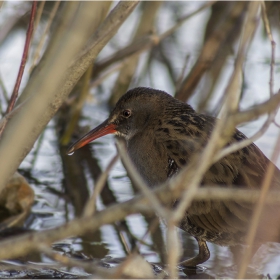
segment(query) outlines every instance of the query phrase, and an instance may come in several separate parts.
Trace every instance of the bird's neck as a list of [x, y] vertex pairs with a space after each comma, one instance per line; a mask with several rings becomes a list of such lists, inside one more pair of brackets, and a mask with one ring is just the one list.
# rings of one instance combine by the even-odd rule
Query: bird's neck
[[147, 184], [151, 187], [153, 187], [167, 180], [167, 176], [168, 156], [163, 146], [157, 140], [153, 131], [148, 130], [141, 133], [137, 134], [127, 142], [127, 147], [128, 153], [134, 164], [136, 168]]

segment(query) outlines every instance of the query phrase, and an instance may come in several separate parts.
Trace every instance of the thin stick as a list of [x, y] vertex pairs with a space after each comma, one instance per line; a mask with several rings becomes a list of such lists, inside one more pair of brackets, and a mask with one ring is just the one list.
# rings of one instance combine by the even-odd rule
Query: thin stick
[[269, 21], [267, 16], [266, 7], [264, 1], [261, 1], [261, 6], [262, 16], [263, 20], [267, 35], [271, 43], [271, 57], [270, 70], [270, 74], [269, 89], [270, 95], [272, 98], [273, 94], [274, 76], [275, 58], [275, 48], [276, 44], [274, 40], [272, 35], [270, 26]]
[[247, 139], [234, 143], [233, 143], [229, 146], [228, 146], [221, 150], [216, 154], [214, 158], [214, 162], [216, 162], [223, 158], [227, 155], [239, 150], [251, 144], [262, 136], [267, 130], [274, 119], [277, 112], [273, 111], [271, 112], [270, 112], [268, 117], [266, 121], [258, 131], [253, 135]]
[[[273, 96], [274, 78], [275, 60], [275, 50], [276, 44], [273, 37], [268, 19], [267, 14], [265, 3], [264, 1], [261, 2], [262, 12], [262, 16], [263, 20], [267, 35], [271, 43], [271, 56], [270, 69], [270, 73], [269, 88], [270, 96]], [[278, 127], [280, 127], [277, 123], [275, 119], [274, 120], [274, 124]]]
[[39, 24], [42, 14], [45, 4], [46, 1], [41, 1], [38, 7], [38, 8], [35, 19], [34, 24], [34, 30], [36, 30]]
[[[269, 88], [270, 98], [274, 97], [273, 96], [274, 73], [275, 59], [275, 42], [272, 35], [269, 23], [266, 12], [266, 9], [264, 1], [262, 1], [261, 4], [262, 17], [263, 19], [267, 34], [271, 42], [271, 56], [270, 71], [270, 75]], [[240, 146], [244, 147], [250, 144], [250, 139], [252, 142], [254, 141], [260, 137], [267, 129], [270, 123], [271, 123], [275, 116], [277, 112], [270, 111], [268, 119], [259, 131], [249, 139], [242, 141], [244, 143], [240, 143], [239, 147]], [[220, 153], [219, 158], [223, 157], [226, 153], [229, 153], [237, 150], [238, 148], [238, 143], [234, 145], [232, 145]]]
[[31, 161], [31, 168], [33, 169], [35, 165], [35, 163], [37, 159], [39, 152], [40, 149], [43, 143], [44, 136], [46, 131], [46, 128], [40, 135], [38, 140], [37, 142], [37, 146], [34, 151], [33, 157]]
[[176, 92], [178, 91], [181, 85], [184, 78], [186, 69], [190, 59], [190, 55], [188, 53], [185, 58], [185, 59], [181, 72], [176, 84]]
[[168, 268], [168, 272], [169, 278], [173, 279], [177, 279], [178, 278], [177, 267], [178, 262], [179, 264], [180, 250], [180, 244], [176, 227], [172, 220], [170, 220], [169, 219], [167, 229], [168, 227], [167, 236], [167, 249], [168, 253], [167, 258]]
[[119, 157], [119, 156], [117, 153], [111, 160], [106, 168], [97, 181], [95, 185], [95, 187], [93, 193], [91, 197], [88, 201], [84, 209], [83, 216], [85, 217], [89, 217], [93, 216], [94, 212], [95, 212], [96, 200], [98, 196], [102, 190], [104, 186], [107, 179], [109, 173], [112, 168], [117, 161]]
[[27, 30], [27, 34], [22, 58], [17, 78], [13, 91], [12, 96], [7, 109], [6, 114], [8, 114], [14, 107], [14, 105], [18, 96], [18, 93], [21, 82], [25, 67], [27, 59], [32, 35], [34, 27], [34, 21], [37, 4], [37, 1], [33, 1], [30, 18], [29, 21], [29, 25]]
[[127, 154], [125, 147], [124, 142], [122, 142], [118, 138], [116, 142], [120, 156], [125, 167], [131, 177], [132, 180], [135, 184], [140, 190], [148, 199], [150, 203], [150, 205], [160, 217], [165, 218], [165, 219], [169, 217], [169, 211], [166, 210], [161, 204], [158, 199], [153, 193], [143, 180], [139, 173], [137, 171], [134, 165], [131, 160]]
[[[34, 22], [34, 29], [31, 39], [33, 41], [34, 34], [36, 31], [38, 27], [42, 14], [45, 4], [45, 1], [41, 1], [39, 5], [37, 10], [36, 15]], [[29, 70], [29, 75], [31, 72], [29, 68]], [[31, 64], [32, 66], [32, 63]]]
[[90, 83], [90, 88], [93, 88], [98, 86], [109, 76], [115, 72], [123, 67], [124, 63], [125, 62], [121, 62], [117, 64], [108, 69], [106, 72], [101, 72], [103, 73]]
[[33, 61], [31, 66], [29, 70], [29, 73], [31, 73], [37, 63], [41, 51], [47, 35], [49, 31], [51, 25], [53, 21], [55, 15], [56, 15], [58, 8], [60, 4], [60, 1], [56, 1], [54, 5], [50, 14], [49, 18], [42, 36], [36, 49], [35, 53], [33, 57]]
[[0, 76], [0, 86], [2, 90], [5, 101], [8, 103], [9, 99], [7, 91], [2, 78], [1, 73]]
[[192, 175], [188, 188], [184, 190], [182, 197], [172, 217], [174, 223], [180, 221], [184, 215], [186, 210], [190, 205], [197, 191], [204, 174], [210, 166], [213, 161], [213, 158], [216, 152], [225, 144], [231, 136], [231, 134], [235, 127], [233, 123], [229, 121], [229, 116], [238, 109], [238, 101], [236, 88], [238, 85], [237, 81], [240, 70], [245, 57], [246, 50], [246, 46], [248, 46], [253, 34], [257, 24], [253, 25], [258, 8], [258, 4], [251, 2], [248, 10], [247, 19], [244, 21], [241, 41], [237, 55], [235, 66], [226, 90], [228, 92], [224, 110], [224, 116], [217, 124], [206, 147], [203, 151], [202, 155], [195, 158], [193, 158], [193, 164], [192, 168], [198, 169]]
[[271, 181], [272, 181], [275, 169], [276, 168], [274, 164], [279, 156], [280, 142], [280, 133], [279, 133], [272, 157], [272, 158], [267, 168], [266, 175], [262, 184], [260, 196], [254, 211], [252, 219], [246, 239], [245, 243], [248, 247], [242, 257], [241, 266], [237, 277], [238, 279], [245, 278], [246, 269], [250, 261], [252, 250], [253, 243], [255, 239], [256, 233], [259, 223], [260, 217], [262, 213], [265, 204], [269, 189], [271, 185]]
[[47, 246], [45, 245], [40, 245], [39, 247], [42, 252], [54, 260], [68, 267], [78, 267], [82, 268], [87, 272], [97, 274], [105, 278], [111, 278], [112, 272], [111, 270], [103, 268], [97, 265], [95, 261], [89, 262], [81, 261], [74, 259], [68, 257], [55, 252]]
[[169, 36], [174, 33], [174, 31], [180, 27], [184, 22], [205, 9], [211, 6], [218, 1], [208, 1], [199, 8], [195, 11], [187, 15], [182, 17], [178, 20], [177, 24], [172, 27], [166, 31], [162, 34], [160, 36], [160, 40], [161, 40]]
[[168, 37], [174, 33], [184, 22], [200, 12], [214, 4], [217, 1], [209, 1], [193, 12], [179, 19], [177, 23], [169, 29], [160, 35], [152, 35], [144, 36], [138, 39], [133, 41], [131, 44], [116, 52], [112, 55], [96, 64], [96, 71], [99, 72], [110, 65], [118, 61], [129, 57], [133, 55], [138, 55], [143, 52], [152, 47], [159, 44], [160, 42]]
[[[11, 259], [32, 252], [40, 250], [40, 244], [44, 244], [48, 245], [57, 240], [60, 240], [70, 236], [75, 236], [84, 234], [87, 232], [92, 232], [98, 229], [103, 225], [113, 223], [123, 219], [130, 214], [139, 213], [139, 209], [144, 210], [144, 207], [148, 205], [148, 198], [140, 195], [130, 200], [116, 205], [110, 206], [103, 210], [95, 214], [94, 219], [92, 217], [76, 219], [53, 229], [45, 230], [41, 231], [41, 232], [29, 233], [16, 237], [8, 238], [0, 242], [0, 259]], [[240, 198], [240, 201], [255, 201], [259, 198], [260, 191], [234, 189], [226, 189], [220, 188], [219, 200], [225, 198], [230, 200]], [[159, 188], [151, 190], [163, 203], [169, 203], [181, 195], [182, 185], [171, 186], [171, 181], [166, 183], [165, 183]], [[213, 189], [206, 187], [198, 190], [194, 198], [199, 200], [204, 199], [217, 199], [217, 192], [219, 189]], [[280, 193], [272, 190], [268, 195], [269, 201], [278, 202], [280, 201]], [[183, 177], [184, 173], [180, 173], [177, 177]]]
[[239, 124], [255, 119], [264, 114], [269, 113], [275, 110], [279, 107], [280, 99], [280, 90], [275, 94], [270, 98], [270, 99], [247, 110], [246, 110], [232, 114], [231, 119], [231, 121], [235, 123], [235, 125]]
[[87, 70], [83, 76], [82, 80], [83, 84], [81, 90], [81, 92], [76, 100], [75, 104], [71, 104], [73, 105], [71, 109], [70, 119], [68, 121], [65, 131], [62, 136], [60, 142], [62, 145], [66, 145], [70, 142], [71, 136], [77, 125], [78, 124], [82, 109], [87, 97], [89, 93], [89, 86], [92, 70], [92, 66], [90, 66]]

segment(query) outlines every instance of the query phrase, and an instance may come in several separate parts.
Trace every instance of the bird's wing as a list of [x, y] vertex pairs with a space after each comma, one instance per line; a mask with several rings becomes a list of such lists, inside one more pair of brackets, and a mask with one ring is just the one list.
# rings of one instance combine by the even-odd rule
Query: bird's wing
[[[237, 243], [242, 237], [246, 235], [248, 225], [251, 219], [252, 212], [254, 205], [234, 200], [230, 201], [194, 201], [187, 211], [184, 221], [188, 220], [188, 227], [191, 223], [197, 230], [199, 229], [217, 236], [221, 236], [221, 234], [231, 234], [230, 239], [234, 241], [232, 235], [234, 234]], [[229, 155], [212, 165], [205, 175], [202, 182], [202, 186], [220, 185], [226, 187], [248, 187], [253, 189], [260, 188], [269, 161], [255, 145], [251, 145], [241, 150]], [[186, 165], [191, 158], [192, 154], [201, 147], [200, 140], [193, 137], [178, 137], [175, 139], [169, 139], [165, 144], [168, 148], [169, 166], [167, 176], [170, 177], [179, 172], [182, 167]], [[280, 171], [276, 168], [273, 180], [272, 185], [280, 186]], [[246, 136], [237, 130], [233, 141], [238, 141], [246, 138]], [[267, 217], [270, 215], [265, 215], [264, 223], [267, 223], [268, 227], [273, 225], [274, 221]], [[182, 223], [181, 227], [188, 231], [185, 227]], [[224, 240], [224, 235], [221, 239]], [[272, 240], [275, 238], [268, 238]]]

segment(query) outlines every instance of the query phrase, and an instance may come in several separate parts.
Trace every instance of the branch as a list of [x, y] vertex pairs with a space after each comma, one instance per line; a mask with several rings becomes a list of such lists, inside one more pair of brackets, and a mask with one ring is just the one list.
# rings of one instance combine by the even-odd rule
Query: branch
[[[247, 235], [246, 234], [245, 244], [249, 246], [245, 251], [242, 257], [240, 270], [239, 268], [237, 279], [241, 279], [244, 278], [246, 273], [247, 267], [249, 264], [251, 257], [253, 244], [255, 239], [257, 230], [264, 207], [267, 200], [269, 189], [270, 189], [276, 167], [273, 162], [275, 162], [279, 156], [280, 144], [280, 132], [279, 134], [273, 152], [272, 159], [269, 164], [266, 170], [265, 176], [262, 183], [260, 195], [253, 213]], [[277, 213], [274, 214], [277, 215]]]
[[203, 10], [213, 5], [217, 1], [209, 1], [193, 12], [187, 15], [182, 17], [176, 24], [162, 34], [158, 36], [154, 34], [144, 36], [133, 41], [131, 44], [116, 52], [107, 58], [95, 64], [94, 74], [99, 73], [112, 64], [123, 59], [127, 58], [132, 55], [139, 54], [144, 51], [151, 48], [174, 33], [184, 22]]
[[31, 11], [29, 22], [29, 26], [28, 26], [26, 38], [24, 47], [23, 54], [18, 74], [16, 81], [11, 98], [7, 109], [6, 114], [10, 113], [14, 107], [16, 100], [18, 96], [18, 93], [21, 82], [25, 67], [28, 55], [29, 49], [30, 44], [32, 36], [34, 24], [34, 20], [37, 6], [37, 1], [33, 1]]
[[[201, 181], [205, 173], [210, 167], [213, 162], [213, 159], [217, 151], [223, 147], [229, 140], [235, 127], [230, 120], [230, 115], [237, 110], [238, 102], [239, 99], [238, 92], [238, 77], [248, 46], [253, 36], [254, 30], [256, 29], [256, 25], [252, 24], [257, 12], [258, 7], [258, 3], [251, 2], [248, 11], [247, 20], [244, 21], [242, 36], [235, 63], [235, 67], [233, 71], [226, 90], [227, 97], [223, 111], [223, 117], [217, 122], [207, 145], [201, 154], [194, 156], [189, 168], [188, 178], [183, 178], [186, 182], [190, 182], [188, 188], [184, 190], [182, 197], [172, 217], [173, 221], [179, 222], [183, 217], [187, 209], [191, 204], [192, 200], [198, 189]], [[183, 184], [184, 180], [180, 182]]]
[[39, 246], [41, 251], [48, 256], [54, 260], [66, 266], [67, 267], [78, 267], [83, 268], [86, 272], [96, 274], [101, 278], [106, 279], [112, 278], [112, 277], [114, 270], [105, 268], [98, 266], [96, 261], [84, 262], [86, 261], [80, 261], [76, 259], [70, 258], [64, 255], [62, 255], [49, 248], [48, 246], [42, 245], [40, 246]]
[[[36, 65], [39, 59], [40, 52], [42, 51], [43, 45], [46, 40], [47, 35], [49, 31], [50, 27], [57, 12], [58, 8], [60, 4], [60, 1], [55, 1], [48, 20], [44, 31], [42, 35], [38, 45], [36, 49], [33, 57], [33, 61], [29, 71], [30, 74]], [[42, 1], [40, 7], [41, 8], [40, 10], [41, 14], [43, 9], [45, 3], [46, 2]], [[40, 18], [39, 15], [37, 19], [36, 17], [36, 21], [38, 20], [38, 22], [35, 22], [38, 24]]]
[[133, 163], [129, 157], [125, 149], [125, 145], [123, 141], [117, 139], [117, 142], [116, 142], [119, 154], [121, 158], [125, 168], [127, 170], [128, 174], [132, 181], [136, 186], [147, 198], [150, 203], [151, 208], [153, 208], [155, 212], [156, 213], [162, 218], [168, 218], [169, 214], [162, 206], [155, 195], [143, 180], [139, 173], [136, 169]]
[[[57, 111], [77, 82], [105, 45], [116, 32], [122, 23], [134, 9], [138, 2], [128, 2], [122, 1], [112, 11], [104, 22], [92, 37], [92, 30], [98, 27], [111, 2], [69, 2], [65, 3], [64, 15], [59, 19], [62, 21], [53, 38], [58, 40], [51, 43], [43, 58], [38, 66], [39, 72], [32, 76], [19, 101], [20, 102], [26, 101], [24, 108], [9, 121], [0, 143], [0, 190], [3, 188], [8, 179], [15, 171], [23, 159], [33, 146], [36, 140], [47, 124]], [[93, 39], [89, 42], [92, 47], [88, 53], [81, 51], [88, 41], [89, 37]], [[73, 57], [80, 57], [79, 53], [84, 55], [69, 68], [69, 61], [73, 61]], [[17, 141], [20, 134], [21, 141]]]
[[238, 112], [234, 113], [231, 117], [231, 121], [236, 125], [253, 120], [264, 114], [270, 113], [274, 111], [279, 107], [280, 101], [280, 89], [277, 94], [273, 95], [270, 99], [265, 102], [262, 103], [255, 106], [250, 109], [240, 112]]
[[84, 209], [83, 217], [92, 217], [95, 211], [96, 200], [98, 196], [101, 192], [105, 184], [109, 173], [112, 168], [118, 159], [120, 157], [117, 155], [115, 155], [111, 160], [109, 164], [105, 170], [100, 176], [95, 185], [95, 187], [93, 193], [91, 197], [88, 201]]
[[[82, 235], [88, 232], [92, 232], [99, 229], [102, 225], [109, 224], [119, 221], [131, 214], [142, 212], [149, 212], [153, 210], [148, 206], [149, 204], [148, 199], [142, 195], [140, 195], [130, 200], [122, 203], [113, 205], [95, 214], [94, 217], [83, 217], [72, 221], [56, 228], [33, 233], [25, 234], [17, 237], [13, 237], [0, 242], [0, 259], [10, 259], [25, 255], [30, 252], [39, 251], [42, 244], [49, 245], [54, 242], [72, 236]], [[198, 190], [193, 198], [195, 200], [234, 200], [253, 203], [258, 200], [261, 191], [236, 188], [226, 189], [223, 187], [217, 188], [206, 187]], [[184, 185], [179, 185], [177, 188], [173, 179], [173, 183], [169, 182], [160, 187], [152, 191], [162, 203], [169, 203], [180, 196]], [[280, 191], [269, 191], [266, 202], [279, 204], [280, 200]], [[177, 176], [182, 177], [182, 172]]]

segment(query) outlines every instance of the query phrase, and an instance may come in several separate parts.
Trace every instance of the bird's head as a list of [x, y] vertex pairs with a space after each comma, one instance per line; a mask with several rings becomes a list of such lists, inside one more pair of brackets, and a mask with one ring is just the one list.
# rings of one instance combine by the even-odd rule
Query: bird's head
[[148, 88], [140, 87], [128, 91], [125, 95], [122, 96], [111, 113], [108, 119], [92, 130], [90, 131], [80, 139], [70, 146], [67, 153], [71, 154], [76, 150], [96, 139], [108, 134], [115, 134], [123, 138], [128, 141], [130, 139], [137, 133], [142, 133], [144, 128], [148, 125], [153, 125], [154, 121], [159, 119], [161, 114], [163, 114], [163, 109], [164, 99], [170, 102], [176, 100], [165, 92]]

